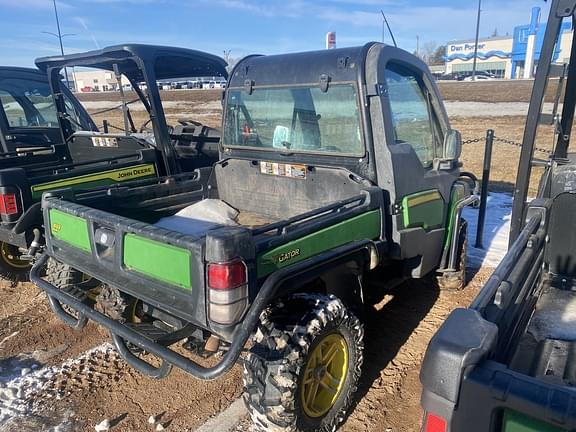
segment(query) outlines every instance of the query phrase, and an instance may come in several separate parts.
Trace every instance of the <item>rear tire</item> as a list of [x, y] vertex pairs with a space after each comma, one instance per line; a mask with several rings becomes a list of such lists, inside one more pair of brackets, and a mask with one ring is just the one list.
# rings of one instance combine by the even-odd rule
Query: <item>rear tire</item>
[[254, 338], [254, 345], [244, 365], [245, 402], [256, 428], [263, 431], [333, 431], [344, 420], [357, 388], [363, 361], [363, 327], [358, 319], [336, 297], [312, 294], [297, 294], [264, 312]]
[[459, 231], [456, 267], [456, 271], [446, 272], [438, 275], [436, 279], [438, 285], [441, 290], [450, 291], [459, 291], [464, 289], [466, 285], [466, 275], [467, 253], [468, 236], [467, 233], [467, 221], [463, 219], [460, 225]]
[[[85, 291], [86, 296], [83, 302], [88, 305], [93, 306], [95, 302], [96, 295], [99, 290], [100, 283], [94, 279], [88, 278], [84, 273], [54, 259], [50, 258], [48, 261], [46, 271], [46, 280], [53, 285], [61, 290], [66, 291], [73, 288], [80, 288]], [[63, 309], [72, 316], [78, 317], [77, 311], [62, 303]]]
[[7, 280], [15, 284], [19, 282], [24, 282], [29, 280], [29, 273], [32, 266], [31, 261], [21, 259], [22, 254], [16, 246], [4, 242], [0, 242], [0, 278]]

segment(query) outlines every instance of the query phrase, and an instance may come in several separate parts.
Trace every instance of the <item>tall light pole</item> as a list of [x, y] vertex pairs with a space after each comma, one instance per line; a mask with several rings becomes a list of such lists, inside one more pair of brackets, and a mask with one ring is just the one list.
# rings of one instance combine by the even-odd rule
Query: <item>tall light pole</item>
[[472, 79], [474, 82], [476, 78], [477, 57], [478, 49], [479, 35], [479, 31], [481, 12], [481, 0], [478, 0], [478, 7], [477, 16], [476, 31], [473, 62]]
[[[62, 34], [60, 26], [58, 13], [57, 9], [56, 0], [53, 0], [53, 4], [55, 15], [56, 22], [57, 26], [57, 33], [58, 34], [46, 31], [41, 32], [47, 34], [57, 37], [59, 41], [60, 50], [62, 56], [64, 56], [64, 52], [62, 38], [69, 36], [75, 36], [75, 34]], [[69, 89], [70, 86], [67, 69], [65, 67], [65, 72], [66, 84]]]

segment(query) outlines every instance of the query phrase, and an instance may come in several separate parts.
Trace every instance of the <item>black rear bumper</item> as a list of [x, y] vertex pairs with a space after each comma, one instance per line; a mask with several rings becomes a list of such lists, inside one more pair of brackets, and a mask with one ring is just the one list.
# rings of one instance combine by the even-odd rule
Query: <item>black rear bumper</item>
[[[234, 331], [232, 342], [219, 363], [211, 367], [206, 367], [147, 337], [125, 324], [115, 320], [97, 311], [92, 307], [82, 302], [74, 293], [61, 290], [39, 276], [49, 257], [45, 253], [35, 262], [30, 274], [32, 282], [46, 292], [53, 311], [64, 321], [73, 328], [80, 329], [91, 319], [109, 330], [118, 351], [128, 364], [145, 374], [155, 378], [163, 378], [170, 372], [171, 366], [175, 366], [198, 378], [207, 380], [218, 378], [234, 366], [256, 326], [262, 312], [271, 302], [284, 282], [297, 280], [308, 281], [317, 276], [319, 270], [324, 270], [341, 265], [353, 256], [366, 250], [371, 241], [354, 242], [284, 268], [275, 272], [266, 279], [241, 322]], [[128, 347], [129, 343], [161, 359], [163, 364], [159, 367], [154, 367], [133, 354]], [[62, 303], [77, 311], [79, 317], [73, 317], [62, 308]]]

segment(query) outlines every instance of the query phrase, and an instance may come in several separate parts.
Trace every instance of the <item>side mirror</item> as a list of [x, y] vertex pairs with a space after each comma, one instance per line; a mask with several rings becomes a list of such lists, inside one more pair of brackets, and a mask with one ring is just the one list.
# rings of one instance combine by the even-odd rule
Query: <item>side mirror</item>
[[444, 141], [444, 160], [457, 160], [460, 158], [462, 149], [462, 142], [461, 133], [456, 130], [449, 130], [446, 135]]

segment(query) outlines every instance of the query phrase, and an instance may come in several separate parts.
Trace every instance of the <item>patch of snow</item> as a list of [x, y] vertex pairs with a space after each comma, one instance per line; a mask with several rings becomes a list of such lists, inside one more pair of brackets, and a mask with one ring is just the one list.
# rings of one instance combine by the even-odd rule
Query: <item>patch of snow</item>
[[109, 430], [111, 425], [110, 422], [110, 420], [106, 419], [101, 422], [102, 423], [97, 424], [94, 428], [96, 431], [97, 432], [104, 432]]
[[[495, 117], [518, 116], [524, 117], [527, 115], [529, 102], [482, 102], [460, 101], [446, 101], [445, 104], [449, 117], [453, 118], [456, 117]], [[544, 113], [553, 113], [553, 103], [544, 103], [543, 110]], [[561, 111], [561, 103], [559, 108]]]
[[504, 193], [489, 193], [487, 204], [483, 241], [483, 249], [476, 248], [475, 243], [477, 228], [477, 222], [479, 209], [467, 207], [463, 211], [463, 217], [468, 221], [468, 266], [475, 268], [486, 267], [495, 268], [500, 262], [508, 249], [508, 243], [511, 217], [512, 203], [512, 195]]
[[[52, 399], [59, 399], [63, 396], [53, 385], [55, 378], [60, 374], [66, 374], [68, 370], [100, 353], [113, 352], [114, 348], [111, 344], [105, 343], [94, 348], [73, 359], [68, 360], [57, 366], [39, 367], [33, 357], [22, 355], [2, 361], [2, 373], [0, 377], [0, 425], [14, 418], [34, 415], [43, 402]], [[41, 397], [36, 398], [37, 394]]]

